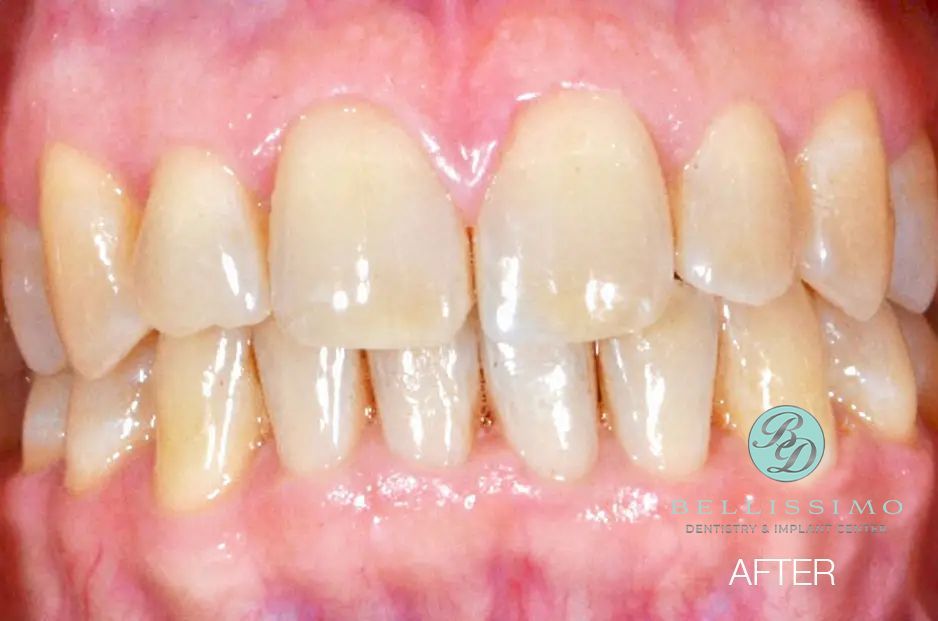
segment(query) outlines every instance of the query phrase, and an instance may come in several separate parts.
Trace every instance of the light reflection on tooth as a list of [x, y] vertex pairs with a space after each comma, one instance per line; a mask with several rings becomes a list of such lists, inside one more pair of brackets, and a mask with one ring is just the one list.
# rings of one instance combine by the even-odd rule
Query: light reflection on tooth
[[36, 472], [45, 468], [64, 457], [66, 420], [69, 398], [73, 379], [71, 372], [66, 371], [52, 376], [34, 376], [25, 411], [22, 434], [22, 468], [24, 472]]
[[368, 351], [372, 382], [385, 440], [392, 452], [404, 458], [430, 466], [452, 466], [465, 462], [470, 450], [481, 399], [477, 333], [474, 319], [470, 318], [452, 343], [431, 348]]
[[938, 337], [923, 315], [910, 312], [895, 305], [894, 311], [907, 348], [915, 376], [917, 397], [917, 410], [934, 428], [938, 430]]
[[143, 315], [160, 332], [174, 336], [185, 336], [213, 326], [231, 328], [257, 324], [269, 314], [269, 291], [266, 257], [266, 217], [250, 199], [234, 174], [210, 153], [190, 148], [177, 148], [163, 157], [155, 172], [136, 248], [134, 271], [136, 292]]
[[297, 473], [307, 473], [336, 466], [348, 456], [358, 440], [364, 421], [368, 400], [364, 359], [361, 351], [341, 348], [304, 346], [283, 333], [275, 321], [270, 319], [254, 330], [255, 348], [257, 361], [281, 464], [288, 470]]
[[493, 340], [512, 343], [584, 342], [613, 336], [651, 324], [662, 312], [673, 284], [673, 245], [666, 191], [654, 146], [643, 124], [624, 99], [609, 93], [565, 91], [536, 100], [520, 113], [510, 141], [480, 209], [475, 236], [475, 260], [480, 312], [484, 333]]

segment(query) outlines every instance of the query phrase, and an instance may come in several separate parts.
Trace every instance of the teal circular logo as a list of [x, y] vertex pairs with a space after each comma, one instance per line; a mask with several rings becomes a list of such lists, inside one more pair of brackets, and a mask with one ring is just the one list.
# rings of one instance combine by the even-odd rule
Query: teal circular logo
[[757, 418], [750, 431], [748, 441], [748, 448], [751, 459], [758, 470], [771, 479], [782, 482], [793, 482], [804, 478], [813, 472], [821, 462], [825, 448], [825, 440], [823, 430], [815, 417], [805, 409], [796, 406], [782, 405], [767, 410]]

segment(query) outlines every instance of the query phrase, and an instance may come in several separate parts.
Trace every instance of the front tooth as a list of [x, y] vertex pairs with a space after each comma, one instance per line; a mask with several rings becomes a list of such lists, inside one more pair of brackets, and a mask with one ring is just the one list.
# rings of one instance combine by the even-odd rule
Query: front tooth
[[857, 321], [818, 296], [814, 302], [826, 347], [827, 373], [831, 397], [848, 411], [874, 427], [885, 437], [895, 440], [907, 440], [914, 430], [916, 410], [916, 388], [914, 372], [898, 323], [890, 305], [885, 302], [869, 321]]
[[368, 404], [365, 365], [361, 351], [342, 348], [305, 346], [283, 333], [276, 321], [270, 319], [255, 330], [255, 352], [281, 464], [291, 472], [306, 473], [335, 466], [346, 458], [354, 446], [362, 429]]
[[931, 145], [926, 135], [921, 132], [900, 157], [891, 164], [889, 171], [890, 190], [895, 217], [895, 239], [889, 296], [894, 301], [915, 312], [921, 313], [927, 309], [934, 295], [938, 278], [938, 177], [935, 160]]
[[96, 380], [76, 378], [73, 384], [68, 407], [65, 456], [66, 460], [65, 484], [70, 491], [77, 494], [98, 486], [123, 461], [139, 447], [150, 441], [155, 421], [155, 401], [150, 374], [155, 352], [156, 336], [144, 340], [108, 374]]
[[657, 322], [643, 331], [600, 342], [600, 360], [603, 401], [609, 409], [616, 434], [631, 458], [644, 468], [674, 476], [686, 475], [702, 467], [707, 457], [717, 356], [718, 324], [715, 301], [708, 295], [697, 291], [687, 285], [679, 285], [665, 312]]
[[450, 466], [463, 463], [468, 456], [479, 411], [481, 394], [477, 334], [474, 321], [470, 319], [450, 344], [430, 348], [372, 351], [368, 352], [372, 382], [385, 440], [391, 451], [402, 457], [431, 466]]
[[3, 296], [17, 344], [28, 366], [37, 373], [47, 375], [54, 374], [64, 369], [66, 364], [65, 353], [55, 325], [47, 295], [42, 242], [38, 231], [12, 216], [5, 218], [2, 236], [2, 259], [1, 263]]
[[450, 341], [463, 323], [471, 305], [467, 234], [459, 215], [426, 156], [414, 140], [382, 112], [365, 103], [324, 104], [308, 112], [286, 135], [272, 196], [270, 257], [273, 310], [284, 331], [308, 345], [381, 349], [437, 345]]
[[844, 96], [832, 105], [817, 125], [808, 143], [797, 158], [794, 177], [797, 199], [798, 238], [802, 246], [800, 261], [801, 275], [817, 292], [855, 318], [868, 320], [879, 308], [889, 283], [893, 246], [893, 219], [889, 204], [886, 161], [875, 105], [866, 94], [856, 92]]
[[794, 277], [793, 194], [786, 158], [771, 120], [756, 105], [744, 103], [733, 106], [712, 123], [697, 152], [684, 168], [672, 192], [676, 245], [676, 269], [682, 279], [700, 289], [736, 302], [763, 304], [787, 291]]
[[918, 411], [931, 423], [934, 428], [938, 429], [938, 338], [924, 316], [906, 310], [898, 306], [894, 309], [912, 364], [916, 382]]
[[496, 342], [483, 338], [483, 361], [487, 391], [497, 418], [508, 441], [521, 456], [532, 470], [544, 477], [560, 480], [573, 480], [582, 477], [591, 469], [597, 454], [597, 429], [598, 413], [593, 344], [531, 345], [514, 345]]
[[131, 269], [132, 252], [138, 226], [139, 211], [109, 173], [85, 155], [65, 145], [55, 144], [47, 150], [42, 161], [40, 189], [40, 219], [52, 305], [61, 337], [71, 365], [80, 374], [89, 378], [101, 377], [118, 363], [149, 330], [138, 311], [132, 290]]
[[155, 480], [156, 495], [163, 506], [175, 510], [195, 509], [216, 497], [239, 478], [249, 461], [249, 457], [262, 440], [265, 416], [262, 396], [253, 360], [249, 330], [243, 328], [227, 330], [213, 328], [188, 337], [160, 336], [154, 366], [157, 415]]
[[484, 332], [492, 340], [515, 343], [583, 342], [617, 335], [652, 324], [662, 311], [673, 284], [673, 247], [666, 191], [654, 146], [643, 124], [625, 101], [612, 94], [566, 91], [545, 98], [524, 110], [517, 120], [513, 135], [483, 202], [476, 227], [476, 268], [480, 312]]
[[135, 265], [135, 287], [141, 310], [146, 320], [162, 333], [182, 337], [213, 326], [232, 328], [259, 323], [270, 313], [266, 259], [266, 228], [259, 208], [252, 202], [232, 171], [210, 153], [190, 148], [179, 148], [164, 156], [155, 172], [136, 248]]
[[66, 417], [73, 378], [71, 372], [66, 371], [52, 376], [35, 375], [26, 405], [22, 433], [22, 468], [24, 472], [37, 472], [56, 462], [64, 456], [65, 444]]

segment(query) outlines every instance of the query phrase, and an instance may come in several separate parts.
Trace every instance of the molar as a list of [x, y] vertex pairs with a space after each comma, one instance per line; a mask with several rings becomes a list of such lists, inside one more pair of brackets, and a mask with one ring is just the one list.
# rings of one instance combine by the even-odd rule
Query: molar
[[907, 348], [915, 376], [917, 397], [917, 409], [934, 428], [938, 430], [938, 337], [924, 316], [909, 311], [899, 306], [894, 306], [894, 311]]
[[41, 471], [65, 456], [65, 436], [67, 412], [73, 377], [71, 371], [64, 371], [58, 374], [49, 376], [38, 375], [33, 377], [31, 389], [26, 404], [22, 433], [22, 470], [28, 473]]
[[666, 190], [650, 134], [628, 104], [617, 95], [565, 90], [532, 103], [520, 113], [508, 145], [483, 202], [476, 226], [476, 276], [483, 332], [495, 341], [519, 344], [581, 342], [616, 336], [652, 324], [662, 312], [673, 284], [673, 244]]
[[190, 148], [177, 148], [163, 157], [154, 175], [136, 247], [134, 270], [136, 292], [142, 315], [160, 332], [174, 336], [186, 336], [210, 327], [232, 328], [257, 324], [269, 315], [269, 291], [266, 256], [266, 217], [252, 201], [232, 171], [210, 153]]

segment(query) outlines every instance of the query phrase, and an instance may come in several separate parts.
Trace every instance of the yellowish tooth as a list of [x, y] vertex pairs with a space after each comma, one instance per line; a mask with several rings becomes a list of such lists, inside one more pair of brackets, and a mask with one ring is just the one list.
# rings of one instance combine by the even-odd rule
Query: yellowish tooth
[[467, 460], [479, 415], [481, 394], [476, 323], [470, 318], [450, 344], [429, 348], [372, 351], [368, 352], [372, 382], [385, 440], [392, 452], [404, 458], [433, 467], [458, 465]]
[[471, 305], [468, 238], [457, 211], [427, 157], [417, 143], [385, 113], [365, 103], [327, 103], [314, 108], [301, 118], [287, 134], [278, 166], [272, 198], [270, 252], [273, 311], [285, 332], [307, 345], [379, 349], [438, 345], [450, 341], [464, 322]]
[[136, 248], [135, 263], [135, 287], [141, 310], [146, 320], [162, 333], [174, 336], [185, 336], [210, 327], [232, 328], [257, 324], [270, 314], [266, 252], [266, 217], [250, 199], [233, 172], [209, 152], [188, 148], [177, 148], [163, 157], [155, 172]]
[[890, 305], [885, 302], [876, 314], [867, 321], [856, 320], [817, 295], [814, 300], [822, 335], [826, 344], [827, 376], [831, 397], [849, 413], [865, 421], [886, 438], [894, 440], [908, 440], [913, 434], [917, 407], [915, 376], [905, 343], [896, 318]]
[[24, 414], [22, 446], [23, 471], [28, 473], [42, 470], [64, 457], [66, 420], [69, 399], [73, 378], [71, 372], [66, 371], [52, 376], [35, 375], [33, 379]]
[[938, 279], [938, 177], [935, 159], [928, 137], [922, 131], [910, 144], [904, 153], [889, 166], [889, 178], [891, 198], [895, 216], [895, 240], [889, 294], [890, 299], [915, 312], [920, 313], [926, 310], [934, 296]]
[[92, 379], [102, 377], [123, 358], [149, 330], [138, 311], [132, 288], [131, 269], [132, 254], [139, 221], [139, 211], [111, 174], [83, 153], [62, 144], [55, 144], [47, 149], [41, 164], [40, 197], [40, 220], [52, 306], [61, 338], [72, 367], [81, 375]]
[[488, 338], [513, 344], [581, 342], [614, 336], [652, 324], [662, 312], [673, 284], [673, 244], [666, 190], [653, 143], [640, 119], [622, 98], [608, 93], [564, 91], [536, 101], [520, 113], [506, 150], [482, 204], [476, 227], [476, 276], [482, 325]]
[[91, 380], [79, 377], [74, 380], [68, 406], [65, 455], [66, 463], [65, 486], [73, 493], [78, 494], [99, 486], [118, 465], [125, 462], [134, 451], [151, 440], [155, 423], [156, 407], [152, 383], [150, 379], [155, 350], [156, 336], [151, 336], [143, 341], [109, 373], [102, 378]]
[[677, 287], [664, 314], [655, 324], [639, 332], [600, 342], [600, 362], [603, 400], [612, 418], [613, 427], [620, 442], [632, 459], [645, 469], [679, 477], [697, 470], [705, 463], [708, 451], [717, 356], [718, 320], [715, 301], [708, 295], [683, 284]]
[[515, 449], [533, 471], [546, 478], [564, 481], [576, 480], [587, 474], [595, 462], [598, 442], [597, 426], [598, 416], [595, 364], [592, 344], [534, 345], [513, 345], [483, 339], [483, 362], [487, 392], [497, 420], [510, 445]]
[[304, 346], [284, 333], [273, 319], [265, 322], [255, 330], [255, 352], [281, 464], [288, 470], [297, 473], [307, 473], [332, 467], [343, 461], [355, 446], [364, 423], [368, 400], [364, 359], [361, 351], [341, 348]]
[[55, 374], [66, 367], [65, 353], [55, 325], [47, 294], [42, 243], [38, 230], [9, 215], [3, 222], [1, 263], [3, 297], [15, 338], [26, 364], [36, 373], [47, 375]]
[[865, 320], [873, 316], [880, 307], [889, 282], [893, 248], [893, 218], [888, 195], [887, 164], [875, 105], [866, 93], [854, 92], [844, 96], [831, 105], [815, 127], [809, 141], [796, 160], [795, 172], [797, 236], [801, 244], [800, 269], [802, 277], [817, 292], [855, 318]]
[[938, 337], [924, 316], [895, 306], [894, 311], [907, 348], [915, 376], [917, 393], [917, 410], [934, 428], [938, 430]]
[[787, 291], [793, 281], [795, 270], [793, 228], [794, 195], [788, 171], [788, 164], [773, 123], [759, 107], [749, 102], [733, 106], [713, 121], [696, 153], [684, 168], [672, 192], [674, 215], [677, 272], [684, 281], [702, 290], [735, 302], [763, 304]]
[[154, 368], [157, 414], [155, 484], [156, 497], [165, 508], [184, 511], [198, 508], [216, 497], [238, 480], [249, 462], [249, 457], [262, 441], [266, 419], [262, 395], [253, 360], [249, 330], [244, 328], [226, 330], [214, 328], [186, 337], [160, 336]]

